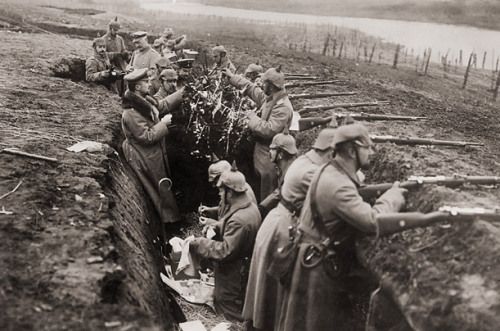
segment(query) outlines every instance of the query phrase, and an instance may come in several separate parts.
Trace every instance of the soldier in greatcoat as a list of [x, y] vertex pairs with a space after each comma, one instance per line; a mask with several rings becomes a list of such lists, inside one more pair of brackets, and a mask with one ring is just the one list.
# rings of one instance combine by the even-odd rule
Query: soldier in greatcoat
[[260, 187], [254, 190], [258, 196], [259, 202], [273, 192], [278, 185], [275, 164], [270, 161], [269, 156], [269, 146], [273, 137], [291, 125], [293, 108], [291, 104], [284, 86], [285, 78], [280, 68], [269, 68], [262, 76], [262, 89], [242, 76], [233, 74], [228, 68], [222, 72], [229, 77], [229, 83], [238, 88], [244, 90], [244, 95], [249, 96], [260, 107], [261, 115], [259, 116], [254, 112], [250, 112], [248, 126], [256, 143], [253, 153], [254, 170], [260, 179]]
[[312, 180], [302, 209], [298, 227], [298, 254], [293, 267], [293, 273], [289, 286], [285, 288], [277, 330], [340, 330], [349, 329], [348, 321], [352, 320], [352, 309], [348, 294], [351, 263], [355, 260], [354, 241], [356, 233], [365, 232], [376, 232], [377, 227], [376, 214], [399, 211], [405, 202], [404, 194], [406, 190], [399, 187], [399, 182], [377, 199], [373, 207], [362, 199], [358, 192], [360, 181], [357, 175], [358, 170], [369, 166], [369, 159], [373, 153], [371, 140], [367, 129], [360, 124], [351, 124], [339, 127], [335, 133], [332, 144], [335, 154], [334, 159], [317, 170]]
[[222, 313], [226, 318], [242, 320], [241, 314], [246, 286], [249, 266], [255, 239], [261, 220], [260, 214], [256, 205], [246, 193], [245, 176], [234, 167], [229, 171], [222, 173], [217, 184], [223, 205], [227, 205], [228, 209], [215, 227], [216, 237], [210, 239], [199, 237], [190, 242], [190, 251], [202, 258], [212, 260], [215, 265], [215, 283], [214, 304], [218, 313]]
[[311, 180], [318, 167], [328, 162], [331, 157], [331, 144], [335, 131], [335, 127], [327, 127], [320, 132], [311, 150], [296, 159], [287, 170], [281, 189], [281, 200], [277, 207], [270, 212], [264, 220], [258, 232], [252, 258], [243, 313], [243, 317], [247, 320], [247, 330], [273, 330], [277, 321], [276, 311], [281, 305], [282, 289], [277, 279], [270, 276], [267, 272], [274, 253], [278, 248], [287, 245], [290, 241], [289, 226], [295, 227]]
[[168, 134], [168, 126], [171, 122], [171, 115], [166, 115], [160, 119], [158, 109], [146, 99], [148, 93], [147, 68], [135, 70], [124, 77], [128, 84], [128, 88], [123, 97], [122, 129], [126, 138], [122, 145], [123, 151], [127, 161], [139, 179], [143, 187], [150, 198], [156, 210], [164, 223], [178, 222], [181, 218], [174, 196], [169, 187], [162, 187], [161, 183], [169, 183], [170, 176], [164, 137]]
[[118, 94], [118, 91], [116, 85], [116, 77], [113, 77], [112, 72], [112, 67], [108, 56], [106, 52], [106, 41], [102, 38], [95, 38], [92, 45], [93, 49], [93, 55], [86, 60], [86, 79], [88, 82], [92, 82], [101, 84], [107, 87], [111, 91]]
[[[130, 53], [126, 47], [123, 39], [118, 33], [122, 27], [118, 21], [117, 17], [109, 23], [107, 33], [102, 37], [106, 42], [106, 51], [110, 60], [111, 64], [117, 72], [125, 72], [127, 64], [130, 58]], [[120, 97], [124, 92], [124, 86], [122, 77], [118, 77], [116, 84]]]

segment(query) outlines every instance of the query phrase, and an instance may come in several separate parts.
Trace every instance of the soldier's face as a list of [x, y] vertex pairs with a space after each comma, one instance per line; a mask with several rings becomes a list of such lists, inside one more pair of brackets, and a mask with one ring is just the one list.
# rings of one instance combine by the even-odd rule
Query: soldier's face
[[106, 46], [104, 45], [96, 45], [95, 47], [96, 51], [100, 54], [104, 54], [106, 51]]
[[117, 28], [112, 28], [110, 29], [111, 35], [111, 36], [116, 37], [116, 36], [119, 31], [119, 29]]
[[149, 82], [145, 80], [142, 80], [136, 83], [136, 91], [140, 93], [143, 96], [145, 96], [149, 94]]
[[220, 64], [222, 59], [222, 57], [221, 53], [217, 52], [218, 53], [214, 53], [213, 57], [216, 64]]
[[364, 146], [356, 145], [357, 153], [358, 153], [359, 165], [360, 169], [368, 169], [370, 164], [370, 157], [375, 153], [372, 147], [372, 145], [368, 145]]
[[164, 88], [168, 93], [172, 93], [176, 91], [177, 85], [177, 79], [168, 79], [162, 78], [162, 80], [161, 81]]
[[133, 43], [136, 48], [140, 50], [142, 50], [146, 48], [148, 44], [147, 41], [146, 37], [141, 38], [133, 39]]
[[269, 96], [271, 95], [273, 91], [272, 88], [272, 84], [271, 84], [267, 81], [263, 81], [262, 84], [262, 89], [267, 96]]

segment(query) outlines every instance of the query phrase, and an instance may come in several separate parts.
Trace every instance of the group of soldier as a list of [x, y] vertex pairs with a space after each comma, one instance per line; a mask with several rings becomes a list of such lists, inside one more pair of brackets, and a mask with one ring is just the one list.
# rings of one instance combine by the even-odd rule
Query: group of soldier
[[[374, 153], [367, 129], [359, 123], [332, 124], [320, 131], [314, 144], [308, 152], [299, 156], [295, 140], [288, 130], [292, 120], [293, 109], [285, 88], [285, 77], [280, 68], [271, 68], [266, 71], [259, 64], [251, 64], [243, 75], [237, 75], [224, 46], [215, 46], [212, 50], [215, 66], [228, 83], [239, 89], [256, 104], [261, 113], [249, 112], [248, 127], [255, 141], [252, 163], [260, 181], [251, 188], [243, 174], [226, 160], [215, 160], [209, 169], [209, 180], [218, 188], [220, 201], [217, 207], [199, 207], [200, 222], [204, 223], [203, 236], [189, 241], [190, 252], [213, 262], [215, 270], [215, 308], [230, 319], [245, 320], [248, 330], [319, 330], [342, 329], [343, 323], [352, 316], [352, 304], [349, 296], [350, 268], [355, 260], [354, 237], [358, 232], [377, 232], [377, 214], [400, 211], [405, 202], [405, 191], [396, 184], [377, 199], [373, 206], [363, 200], [357, 190], [362, 183], [360, 171], [369, 166], [370, 156]], [[162, 220], [168, 223], [180, 220], [181, 216], [170, 188], [171, 183], [165, 142], [172, 119], [171, 111], [181, 103], [184, 97], [179, 71], [191, 61], [181, 54], [185, 36], [174, 38], [172, 29], [166, 29], [163, 37], [150, 46], [145, 31], [132, 34], [135, 50], [131, 55], [126, 49], [122, 38], [116, 34], [121, 27], [116, 19], [109, 24], [109, 33], [93, 42], [94, 54], [87, 62], [87, 80], [106, 83], [111, 65], [127, 73], [123, 78], [128, 86], [109, 88], [121, 95], [123, 104], [122, 126], [125, 137], [123, 151], [127, 161], [140, 180]], [[178, 59], [175, 63], [171, 59], [172, 52]]]

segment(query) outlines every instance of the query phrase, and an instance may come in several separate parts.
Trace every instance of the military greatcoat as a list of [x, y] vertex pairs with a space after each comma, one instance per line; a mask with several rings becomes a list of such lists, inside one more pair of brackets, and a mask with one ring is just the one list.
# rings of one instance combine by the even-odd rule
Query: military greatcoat
[[281, 194], [283, 202], [270, 212], [261, 225], [257, 235], [251, 264], [243, 313], [244, 318], [252, 320], [254, 328], [259, 329], [270, 330], [274, 328], [276, 319], [280, 316], [276, 316], [276, 309], [281, 307], [281, 289], [278, 281], [267, 274], [267, 270], [273, 257], [273, 253], [280, 247], [285, 246], [289, 241], [289, 235], [288, 226], [294, 225], [302, 207], [312, 178], [318, 167], [325, 162], [315, 151], [311, 150], [298, 158], [291, 164], [286, 172], [284, 181], [281, 190]]
[[250, 81], [239, 75], [235, 75], [230, 78], [230, 83], [240, 89], [244, 89], [244, 94], [250, 97], [261, 108], [261, 116], [251, 116], [249, 120], [248, 126], [252, 133], [256, 142], [253, 154], [254, 168], [257, 173], [260, 177], [260, 184], [259, 201], [271, 194], [277, 186], [277, 173], [275, 164], [270, 161], [269, 152], [269, 146], [274, 136], [284, 130], [285, 126], [290, 126], [292, 118], [293, 108], [288, 98], [285, 88], [270, 96], [266, 95], [263, 90]]
[[130, 91], [126, 91], [123, 98], [123, 103], [124, 111], [122, 115], [122, 128], [126, 139], [122, 145], [123, 151], [127, 161], [139, 179], [145, 190], [151, 199], [156, 210], [164, 222], [177, 222], [181, 217], [175, 199], [171, 191], [167, 191], [160, 195], [158, 183], [163, 178], [170, 178], [164, 137], [168, 134], [168, 127], [163, 123], [159, 121], [158, 114], [158, 110], [146, 100]]
[[219, 313], [223, 313], [227, 317], [242, 320], [241, 313], [245, 292], [249, 264], [252, 253], [256, 235], [261, 221], [260, 214], [257, 207], [248, 195], [243, 194], [233, 203], [222, 217], [218, 225], [218, 236], [213, 240], [202, 238], [196, 238], [190, 244], [190, 250], [201, 257], [213, 260], [215, 264], [215, 307]]
[[101, 84], [107, 87], [108, 89], [117, 94], [118, 92], [115, 81], [110, 77], [104, 77], [103, 73], [110, 70], [111, 66], [109, 58], [106, 54], [104, 56], [100, 54], [94, 50], [93, 55], [86, 60], [86, 79], [88, 82], [92, 82]]
[[[349, 327], [345, 323], [351, 317], [350, 302], [347, 296], [347, 287], [349, 283], [349, 261], [355, 260], [354, 249], [354, 236], [361, 231], [366, 232], [376, 232], [376, 226], [375, 216], [379, 213], [398, 212], [404, 203], [404, 198], [390, 189], [378, 199], [373, 207], [364, 201], [358, 192], [360, 183], [356, 173], [349, 171], [347, 166], [334, 159], [321, 173], [321, 168], [316, 172], [307, 195], [300, 217], [298, 229], [302, 233], [300, 243], [298, 256], [294, 268], [290, 286], [285, 289], [280, 316], [279, 324], [277, 330], [302, 330], [306, 331], [329, 330], [343, 330]], [[330, 237], [330, 242], [336, 244], [329, 246], [329, 251], [334, 250], [340, 260], [337, 264], [342, 272], [334, 277], [327, 274], [328, 265], [323, 258], [316, 266], [307, 268], [303, 266], [305, 252], [311, 244], [320, 244], [326, 237]], [[323, 221], [325, 230], [320, 232], [313, 219], [311, 209], [311, 198], [314, 191], [317, 210]], [[313, 189], [317, 181], [317, 190]]]

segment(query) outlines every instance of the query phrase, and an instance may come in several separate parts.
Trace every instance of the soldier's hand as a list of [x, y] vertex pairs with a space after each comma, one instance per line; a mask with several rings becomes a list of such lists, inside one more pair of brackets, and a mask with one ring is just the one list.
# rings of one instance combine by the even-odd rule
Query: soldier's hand
[[157, 99], [149, 95], [148, 94], [145, 98], [145, 99], [156, 107], [158, 107], [158, 103]]
[[221, 73], [227, 77], [230, 78], [234, 76], [234, 74], [227, 68], [223, 68], [225, 69], [222, 69]]
[[172, 115], [170, 114], [168, 114], [164, 116], [161, 120], [161, 122], [165, 124], [167, 126], [171, 124], [172, 120]]
[[198, 209], [198, 213], [201, 215], [203, 215], [203, 214], [209, 207], [201, 205], [200, 205]]
[[400, 182], [396, 181], [391, 188], [384, 193], [380, 198], [386, 199], [392, 202], [392, 203], [398, 210], [402, 208], [404, 206], [405, 202], [405, 197], [408, 191], [407, 189], [400, 187]]
[[106, 78], [110, 76], [110, 71], [108, 70], [104, 71], [101, 72], [102, 77], [105, 77]]

